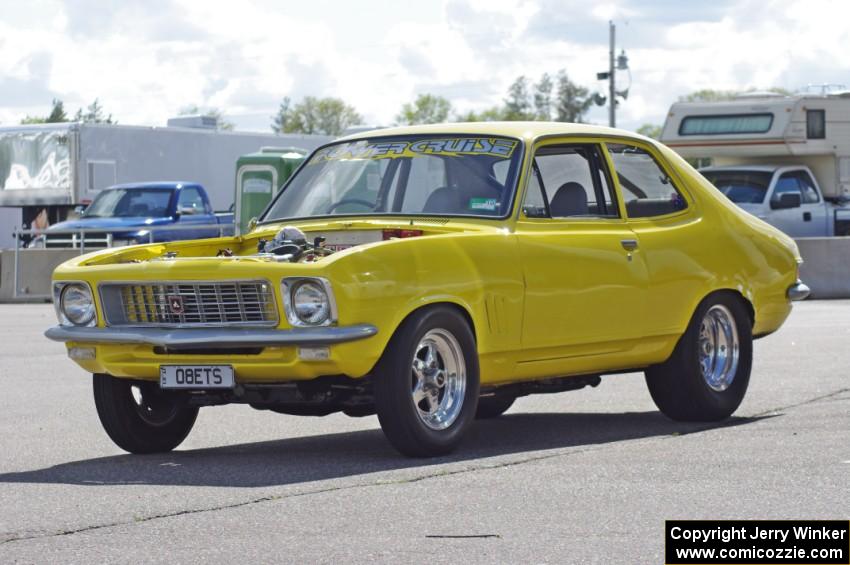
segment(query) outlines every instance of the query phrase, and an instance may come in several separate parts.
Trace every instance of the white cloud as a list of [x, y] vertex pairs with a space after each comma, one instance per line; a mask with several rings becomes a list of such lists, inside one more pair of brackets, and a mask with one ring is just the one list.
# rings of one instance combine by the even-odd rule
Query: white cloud
[[[423, 91], [448, 96], [459, 110], [486, 108], [500, 102], [508, 85], [520, 74], [533, 78], [565, 68], [572, 79], [593, 89], [606, 87], [594, 77], [607, 67], [607, 19], [616, 19], [619, 45], [628, 50], [632, 79], [629, 99], [619, 109], [619, 124], [628, 127], [662, 121], [670, 104], [679, 96], [701, 88], [734, 89], [777, 86], [793, 89], [808, 82], [850, 82], [850, 62], [845, 53], [850, 41], [850, 4], [836, 1], [720, 0], [709, 5], [658, 0], [651, 2], [608, 1], [588, 7], [584, 1], [565, 0], [447, 0], [443, 3], [361, 2], [356, 4], [317, 0], [307, 4], [281, 4], [272, 0], [244, 0], [238, 3], [203, 2], [199, 0], [134, 0], [110, 5], [91, 0], [0, 1], [0, 123], [16, 123], [26, 114], [45, 114], [54, 95], [64, 100], [70, 112], [96, 98], [123, 123], [162, 124], [182, 107], [192, 104], [220, 107], [242, 124], [265, 129], [282, 96], [339, 96], [356, 107], [372, 123], [390, 123], [401, 105]], [[604, 123], [606, 109], [594, 108], [589, 118]], [[627, 74], [619, 73], [620, 87], [628, 85]]]

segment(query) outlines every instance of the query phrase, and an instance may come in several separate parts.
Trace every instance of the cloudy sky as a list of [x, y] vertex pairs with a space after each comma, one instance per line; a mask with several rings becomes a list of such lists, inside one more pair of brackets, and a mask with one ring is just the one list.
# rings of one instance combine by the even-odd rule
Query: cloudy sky
[[[740, 89], [779, 86], [794, 90], [808, 83], [850, 83], [850, 1], [714, 0], [707, 2], [663, 0], [625, 1], [520, 0], [334, 1], [241, 0], [237, 3], [188, 0], [0, 0], [0, 124], [15, 124], [26, 114], [46, 115], [52, 98], [63, 99], [70, 114], [96, 97], [123, 124], [162, 125], [182, 107], [192, 104], [218, 107], [241, 129], [266, 130], [282, 96], [339, 96], [357, 108], [370, 124], [390, 125], [402, 104], [423, 92], [447, 96], [457, 110], [478, 110], [500, 103], [512, 79], [565, 69], [573, 80], [595, 91], [606, 88], [595, 76], [607, 67], [609, 18], [617, 23], [618, 47], [627, 50], [631, 69], [631, 93], [619, 112], [619, 126], [633, 129], [644, 123], [661, 123], [669, 106], [678, 96], [703, 88]], [[592, 122], [606, 123], [606, 109], [596, 107], [587, 118]], [[617, 79], [628, 86], [627, 74]]]

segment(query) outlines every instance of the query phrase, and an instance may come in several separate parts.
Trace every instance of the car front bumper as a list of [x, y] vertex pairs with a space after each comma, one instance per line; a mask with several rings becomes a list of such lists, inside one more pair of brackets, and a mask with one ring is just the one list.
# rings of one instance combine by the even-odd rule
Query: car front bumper
[[166, 328], [110, 327], [104, 328], [88, 327], [55, 326], [45, 331], [45, 336], [51, 340], [65, 342], [101, 344], [119, 344], [146, 345], [187, 349], [197, 349], [237, 347], [260, 347], [293, 345], [304, 346], [327, 345], [349, 342], [370, 337], [377, 333], [377, 328], [368, 323], [342, 327], [300, 328], [286, 330], [237, 328], [200, 328], [184, 329]]

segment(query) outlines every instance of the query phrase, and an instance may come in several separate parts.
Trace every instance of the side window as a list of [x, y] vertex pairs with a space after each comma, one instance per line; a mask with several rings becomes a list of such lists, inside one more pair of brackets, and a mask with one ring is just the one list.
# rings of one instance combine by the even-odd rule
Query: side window
[[773, 193], [772, 200], [778, 200], [781, 194], [786, 193], [795, 193], [800, 194], [802, 200], [801, 188], [796, 173], [790, 172], [781, 175], [777, 182]]
[[549, 216], [553, 218], [574, 217], [618, 217], [618, 210], [603, 168], [601, 157], [597, 147], [593, 145], [573, 145], [569, 146], [548, 146], [541, 148], [536, 152], [523, 207], [526, 217], [544, 217]]
[[178, 209], [182, 209], [189, 208], [193, 209], [195, 214], [201, 214], [206, 212], [203, 198], [198, 189], [191, 187], [181, 189], [178, 204]]
[[799, 171], [796, 173], [802, 192], [802, 203], [816, 203], [820, 201], [817, 189], [816, 189], [813, 181], [807, 171]]
[[825, 110], [806, 110], [806, 123], [807, 139], [825, 139]]
[[648, 152], [638, 147], [625, 144], [608, 144], [607, 148], [612, 159], [622, 191], [628, 216], [632, 218], [644, 218], [665, 215], [684, 210], [687, 206], [685, 199], [676, 188], [668, 175]]

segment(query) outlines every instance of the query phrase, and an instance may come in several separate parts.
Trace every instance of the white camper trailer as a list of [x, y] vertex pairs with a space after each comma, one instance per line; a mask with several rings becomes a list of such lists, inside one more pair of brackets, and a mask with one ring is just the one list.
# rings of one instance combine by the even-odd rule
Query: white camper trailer
[[[785, 96], [769, 93], [748, 93], [730, 101], [714, 102], [682, 102], [673, 104], [662, 129], [661, 140], [686, 158], [711, 159], [713, 167], [703, 173], [732, 199], [750, 211], [794, 236], [847, 235], [850, 210], [845, 204], [850, 198], [850, 91], [841, 91]], [[787, 197], [780, 202], [783, 192], [799, 192], [801, 197], [793, 202]], [[746, 199], [739, 202], [734, 194], [746, 194]], [[752, 180], [760, 174], [766, 181], [757, 183]], [[728, 186], [718, 186], [718, 179], [722, 177]], [[810, 174], [814, 175], [816, 183], [811, 181]], [[813, 212], [806, 206], [819, 209]]]

